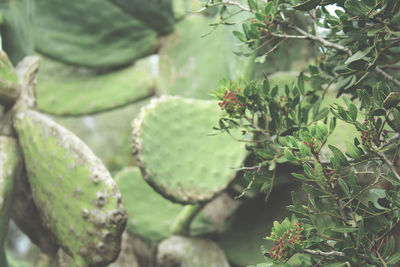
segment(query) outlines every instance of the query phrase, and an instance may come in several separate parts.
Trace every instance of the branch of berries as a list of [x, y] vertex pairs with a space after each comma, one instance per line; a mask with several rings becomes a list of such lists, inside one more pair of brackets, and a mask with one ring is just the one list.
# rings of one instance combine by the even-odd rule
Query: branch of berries
[[217, 104], [220, 106], [221, 110], [226, 110], [226, 111], [229, 115], [234, 117], [237, 116], [244, 114], [246, 107], [246, 103], [241, 103], [243, 102], [239, 101], [236, 95], [236, 94], [237, 93], [227, 89], [222, 97], [222, 101]]
[[287, 218], [281, 223], [275, 222], [270, 236], [267, 236], [265, 239], [274, 241], [274, 245], [269, 252], [265, 254], [268, 260], [272, 261], [274, 263], [283, 263], [287, 261], [296, 253], [304, 251], [305, 247], [305, 241], [304, 243], [306, 237], [305, 233], [305, 229], [302, 223], [297, 221], [297, 217], [292, 217], [291, 221]]

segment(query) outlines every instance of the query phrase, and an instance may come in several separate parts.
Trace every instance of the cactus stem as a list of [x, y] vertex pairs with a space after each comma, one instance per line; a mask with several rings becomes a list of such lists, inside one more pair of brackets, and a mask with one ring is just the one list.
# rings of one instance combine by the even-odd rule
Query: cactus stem
[[205, 203], [200, 203], [202, 204], [188, 205], [185, 206], [177, 217], [171, 228], [171, 234], [175, 235], [188, 236], [189, 236], [190, 227], [191, 223], [196, 216], [202, 209], [204, 207]]

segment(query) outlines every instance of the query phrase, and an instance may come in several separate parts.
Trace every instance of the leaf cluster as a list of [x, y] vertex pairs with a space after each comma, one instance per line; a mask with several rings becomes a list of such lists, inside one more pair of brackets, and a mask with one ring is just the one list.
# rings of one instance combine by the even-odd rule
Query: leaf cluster
[[[267, 255], [266, 259], [276, 263], [286, 262], [295, 253], [309, 254], [302, 262], [303, 266], [330, 266], [386, 266], [400, 262], [400, 252], [398, 228], [400, 200], [399, 189], [400, 182], [398, 134], [400, 133], [399, 76], [394, 70], [398, 69], [399, 57], [399, 12], [400, 4], [396, 1], [355, 0], [337, 1], [310, 0], [306, 1], [261, 1], [251, 0], [246, 7], [229, 1], [211, 1], [228, 9], [232, 9], [253, 14], [253, 18], [243, 24], [243, 30], [233, 32], [237, 39], [257, 54], [256, 62], [265, 62], [273, 51], [279, 48], [279, 44], [268, 52], [260, 54], [260, 47], [271, 41], [294, 39], [309, 40], [319, 48], [314, 62], [298, 75], [297, 82], [280, 87], [271, 86], [267, 78], [248, 81], [224, 81], [214, 94], [218, 100], [223, 101], [225, 92], [233, 92], [241, 108], [240, 112], [228, 112], [220, 119], [219, 130], [229, 132], [231, 128], [240, 128], [248, 149], [253, 155], [251, 163], [243, 168], [250, 187], [254, 184], [261, 184], [260, 191], [265, 192], [267, 198], [273, 187], [277, 184], [282, 166], [293, 166], [291, 176], [301, 182], [303, 195], [292, 194], [292, 205], [287, 208], [299, 219], [285, 220], [280, 224], [276, 223], [269, 238], [281, 242], [294, 222], [300, 221], [307, 230], [305, 242], [300, 247], [293, 246], [284, 259], [277, 260]], [[344, 147], [329, 142], [329, 137], [335, 133], [338, 124], [352, 126], [358, 133], [343, 141]], [[295, 21], [298, 16], [304, 17], [307, 25], [299, 27]], [[333, 92], [341, 99], [334, 104], [329, 100]], [[332, 13], [332, 3], [336, 9]]]

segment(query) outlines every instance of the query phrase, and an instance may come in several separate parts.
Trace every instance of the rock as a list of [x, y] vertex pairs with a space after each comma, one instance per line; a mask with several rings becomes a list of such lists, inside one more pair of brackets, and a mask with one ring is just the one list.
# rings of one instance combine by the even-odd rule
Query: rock
[[217, 244], [209, 240], [198, 238], [191, 238], [179, 236], [173, 236], [168, 239], [160, 243], [158, 247], [157, 260], [157, 266], [162, 267], [230, 267], [222, 250], [218, 246]]

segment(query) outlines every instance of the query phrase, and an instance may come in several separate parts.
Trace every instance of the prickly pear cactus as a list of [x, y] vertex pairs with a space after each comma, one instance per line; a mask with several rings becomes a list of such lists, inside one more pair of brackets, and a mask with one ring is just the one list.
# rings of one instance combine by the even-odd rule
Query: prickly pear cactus
[[127, 230], [133, 234], [141, 236], [148, 240], [159, 241], [169, 236], [170, 234], [170, 227], [176, 217], [182, 209], [183, 206], [169, 201], [158, 194], [142, 179], [139, 168], [126, 168], [120, 172], [115, 176], [115, 180], [120, 188], [127, 211], [128, 215]]
[[37, 0], [35, 12], [35, 49], [42, 54], [62, 62], [85, 67], [107, 69], [124, 66], [155, 51], [158, 44], [157, 32], [139, 20], [126, 13], [117, 6], [106, 0], [88, 0], [84, 1], [76, 0], [67, 1], [61, 0]]
[[[114, 178], [120, 188], [128, 215], [127, 230], [132, 234], [140, 236], [146, 240], [159, 241], [168, 237], [171, 235], [171, 227], [179, 215], [183, 211], [184, 206], [170, 201], [161, 196], [157, 193], [144, 181], [138, 167], [130, 168], [128, 167], [119, 172]], [[208, 206], [212, 207], [221, 206], [221, 200], [215, 199], [204, 207], [205, 212], [201, 211], [191, 224], [190, 231], [190, 235], [199, 235], [218, 231], [220, 218], [215, 218], [218, 214], [210, 214]]]
[[17, 1], [9, 0], [0, 1], [0, 11], [3, 19], [0, 31], [2, 39], [2, 47], [7, 53], [14, 65], [15, 65], [25, 57], [34, 53], [33, 26], [34, 0], [21, 0]]
[[248, 58], [235, 55], [227, 46], [232, 45], [237, 52], [240, 48], [236, 47], [237, 40], [232, 40], [232, 28], [217, 27], [212, 33], [207, 35], [211, 30], [209, 25], [214, 22], [214, 19], [206, 16], [196, 14], [189, 16], [183, 20], [177, 23], [175, 31], [165, 39], [159, 53], [160, 59], [159, 65], [160, 73], [158, 82], [160, 88], [170, 95], [178, 95], [186, 97], [204, 99], [211, 99], [209, 92], [217, 87], [221, 77], [233, 79], [246, 76], [246, 72], [251, 72], [254, 61]]
[[4, 255], [4, 241], [7, 233], [9, 217], [9, 210], [11, 206], [14, 189], [15, 181], [15, 177], [20, 169], [20, 160], [18, 152], [17, 143], [14, 138], [4, 136], [0, 136], [0, 264], [5, 262]]
[[[54, 250], [48, 248], [43, 251], [52, 257], [57, 251], [59, 245], [67, 253], [72, 256], [77, 266], [104, 266], [116, 259], [120, 250], [121, 236], [126, 223], [126, 213], [122, 205], [121, 195], [116, 184], [102, 163], [81, 140], [72, 133], [38, 112], [31, 110], [35, 104], [35, 87], [38, 68], [38, 59], [34, 57], [27, 57], [17, 65], [16, 71], [22, 91], [16, 100], [15, 104], [4, 117], [11, 118], [22, 151], [30, 189], [33, 200], [40, 216], [40, 221], [34, 221], [36, 226], [32, 228], [22, 228], [26, 230], [39, 229], [49, 230], [54, 237], [50, 242], [56, 241]], [[14, 214], [20, 223], [23, 218], [29, 219], [28, 214]], [[18, 186], [22, 187], [24, 179], [19, 179]], [[17, 194], [30, 191], [20, 189]], [[25, 195], [25, 199], [29, 201], [29, 195]], [[44, 241], [39, 238], [38, 243]]]
[[86, 115], [109, 110], [139, 101], [154, 94], [154, 78], [151, 72], [151, 63], [149, 57], [138, 61], [133, 66], [101, 75], [99, 75], [93, 71], [79, 69], [56, 62], [42, 57], [41, 64], [41, 70], [38, 76], [37, 95], [38, 109], [44, 112], [57, 115], [68, 116]]
[[122, 204], [121, 195], [117, 186], [99, 159], [91, 152], [89, 148], [72, 133], [37, 112], [27, 109], [19, 109], [16, 114], [14, 124], [23, 152], [34, 200], [41, 213], [43, 220], [47, 222], [63, 249], [71, 255], [79, 266], [98, 264], [103, 265], [114, 260], [118, 254], [121, 235], [126, 221], [126, 216]]
[[187, 204], [207, 201], [211, 199], [227, 187], [234, 177], [236, 172], [232, 168], [240, 166], [247, 154], [244, 146], [227, 135], [218, 135], [210, 136], [210, 129], [217, 124], [220, 112], [217, 104], [212, 101], [188, 99], [177, 97], [164, 96], [158, 99], [154, 99], [147, 107], [143, 108], [140, 114], [133, 122], [133, 152], [141, 169], [144, 178], [154, 189], [165, 197], [173, 201]]
[[0, 50], [0, 103], [7, 106], [12, 104], [14, 99], [16, 98], [19, 93], [18, 78], [10, 61], [6, 53]]
[[174, 23], [175, 23], [173, 10], [172, 7], [172, 0], [113, 0], [109, 0], [119, 6], [126, 12], [137, 18], [161, 34], [166, 34], [172, 31]]

